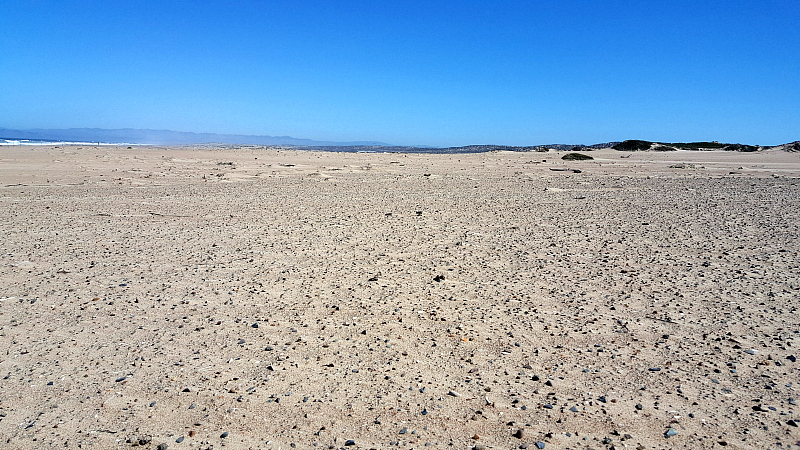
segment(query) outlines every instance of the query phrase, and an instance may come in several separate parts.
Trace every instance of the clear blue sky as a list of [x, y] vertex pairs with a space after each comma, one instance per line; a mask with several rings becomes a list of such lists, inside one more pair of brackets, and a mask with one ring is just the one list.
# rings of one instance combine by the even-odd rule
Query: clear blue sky
[[800, 139], [800, 1], [646, 1], [401, 1], [67, 1], [7, 0], [0, 2], [0, 128], [126, 127], [225, 133], [283, 135], [321, 140], [376, 140], [396, 144], [449, 145], [493, 143], [515, 145], [550, 143], [593, 143], [633, 138], [667, 141], [715, 140], [768, 145]]

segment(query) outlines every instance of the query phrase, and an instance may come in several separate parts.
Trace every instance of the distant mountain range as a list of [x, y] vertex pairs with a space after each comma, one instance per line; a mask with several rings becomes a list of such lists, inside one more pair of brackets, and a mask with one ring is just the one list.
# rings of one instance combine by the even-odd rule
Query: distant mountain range
[[318, 141], [287, 136], [245, 135], [181, 132], [168, 130], [76, 128], [66, 129], [37, 129], [23, 130], [0, 128], [0, 144], [25, 140], [37, 142], [20, 142], [24, 144], [46, 144], [55, 142], [76, 143], [130, 144], [151, 145], [191, 145], [214, 144], [280, 146], [291, 146], [301, 149], [343, 152], [393, 152], [416, 153], [478, 153], [494, 151], [535, 152], [546, 152], [550, 150], [567, 151], [591, 151], [596, 149], [611, 148], [622, 151], [635, 151], [718, 150], [742, 152], [750, 152], [769, 149], [780, 149], [792, 152], [800, 152], [800, 141], [774, 146], [765, 146], [723, 143], [715, 142], [666, 143], [638, 140], [628, 140], [587, 145], [579, 144], [558, 144], [523, 146], [487, 145], [475, 145], [442, 148], [419, 146], [399, 146], [373, 141], [341, 142]]
[[59, 129], [35, 129], [23, 130], [0, 128], [0, 138], [11, 140], [31, 140], [48, 141], [113, 143], [169, 145], [206, 144], [215, 143], [226, 144], [261, 145], [323, 146], [359, 146], [390, 145], [385, 143], [373, 141], [340, 142], [317, 141], [309, 139], [300, 139], [288, 136], [244, 135], [183, 132], [167, 130], [133, 129], [128, 128], [120, 129], [81, 128]]

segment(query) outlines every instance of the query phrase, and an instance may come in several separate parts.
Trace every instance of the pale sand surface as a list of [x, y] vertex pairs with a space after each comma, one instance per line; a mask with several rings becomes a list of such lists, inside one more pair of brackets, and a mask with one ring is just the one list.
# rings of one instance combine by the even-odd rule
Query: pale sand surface
[[[800, 214], [800, 155], [780, 151], [743, 154], [712, 152], [624, 153], [608, 150], [591, 152], [596, 161], [565, 163], [557, 153], [500, 153], [445, 155], [345, 154], [249, 149], [82, 148], [0, 147], [0, 408], [0, 448], [129, 448], [141, 438], [147, 448], [315, 448], [378, 448], [536, 448], [537, 440], [550, 449], [575, 448], [798, 448], [798, 386], [800, 265], [798, 261]], [[580, 174], [551, 168], [577, 168]]]

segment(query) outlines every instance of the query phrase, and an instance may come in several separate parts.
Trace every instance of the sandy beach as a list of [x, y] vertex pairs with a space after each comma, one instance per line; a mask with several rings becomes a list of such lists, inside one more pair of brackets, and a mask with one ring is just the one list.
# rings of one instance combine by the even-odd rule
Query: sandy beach
[[12, 449], [58, 448], [281, 449], [424, 449], [672, 449], [800, 449], [798, 422], [800, 334], [800, 154], [784, 152], [588, 152], [594, 161], [565, 162], [560, 153], [402, 154], [325, 153], [272, 148], [0, 147], [0, 355], [0, 447]]

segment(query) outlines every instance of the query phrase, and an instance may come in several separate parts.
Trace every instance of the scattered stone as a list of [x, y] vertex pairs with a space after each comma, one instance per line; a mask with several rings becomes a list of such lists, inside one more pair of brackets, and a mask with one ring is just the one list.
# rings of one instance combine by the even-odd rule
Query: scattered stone
[[184, 437], [182, 436], [177, 439], [176, 438], [176, 443], [182, 443], [184, 441]]
[[541, 441], [537, 441], [535, 445], [536, 445], [537, 448], [541, 450], [541, 449], [545, 449], [545, 443]]
[[673, 428], [669, 428], [665, 433], [665, 436], [668, 438], [674, 436], [675, 436], [679, 433]]
[[518, 439], [522, 439], [524, 435], [524, 430], [521, 428], [512, 434], [512, 436]]
[[353, 440], [347, 440], [344, 445], [347, 446], [353, 446], [355, 445], [355, 441]]
[[162, 443], [158, 445], [157, 449], [160, 450], [167, 450], [168, 448], [168, 444], [164, 443]]
[[455, 391], [451, 390], [449, 391], [448, 391], [447, 395], [455, 397], [460, 397], [461, 395], [461, 394]]
[[220, 438], [227, 438], [229, 436], [229, 432], [225, 431], [227, 432], [223, 432], [220, 436]]

